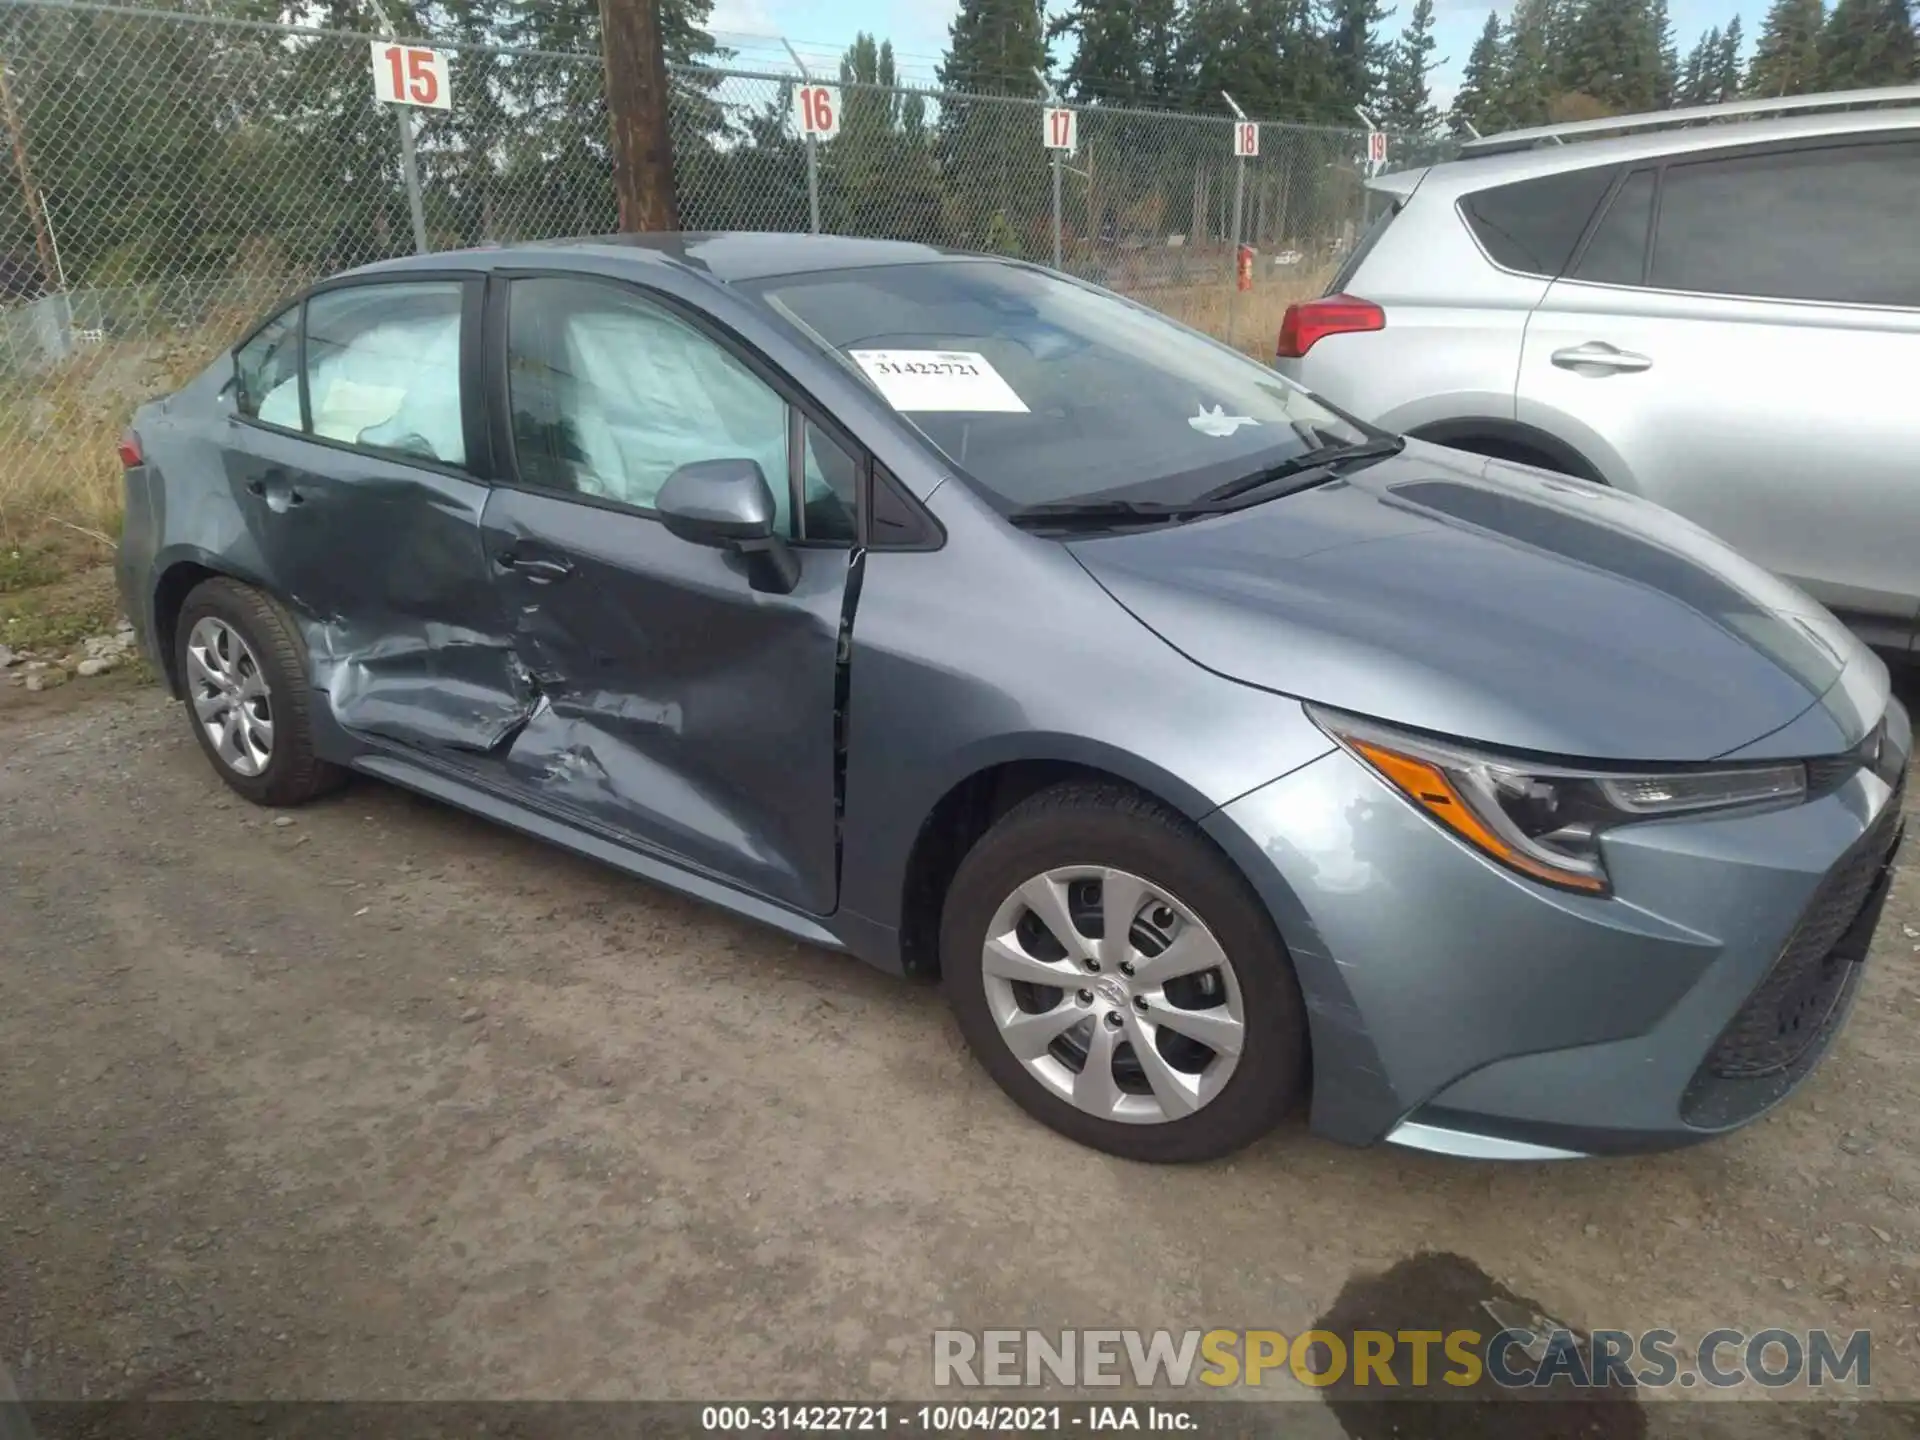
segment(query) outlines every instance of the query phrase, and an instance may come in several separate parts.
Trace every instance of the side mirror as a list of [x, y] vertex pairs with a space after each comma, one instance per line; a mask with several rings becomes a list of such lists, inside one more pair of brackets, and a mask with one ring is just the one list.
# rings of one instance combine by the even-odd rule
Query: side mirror
[[750, 582], [755, 590], [783, 594], [792, 592], [800, 576], [799, 560], [776, 530], [777, 513], [772, 491], [758, 463], [744, 458], [693, 462], [674, 469], [656, 495], [655, 508], [668, 532], [693, 544], [735, 551], [747, 559]]
[[671, 473], [656, 496], [656, 510], [669, 532], [691, 543], [726, 549], [740, 542], [769, 539], [773, 534], [776, 516], [774, 497], [758, 463], [747, 459], [720, 459], [683, 464]]

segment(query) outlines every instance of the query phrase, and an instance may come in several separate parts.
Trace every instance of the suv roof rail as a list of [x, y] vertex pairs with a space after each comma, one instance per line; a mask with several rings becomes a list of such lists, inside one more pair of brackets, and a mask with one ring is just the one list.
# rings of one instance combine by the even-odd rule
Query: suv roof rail
[[1549, 141], [1558, 144], [1573, 140], [1674, 128], [1716, 121], [1884, 105], [1920, 104], [1920, 85], [1903, 85], [1764, 99], [1741, 100], [1662, 111], [1525, 128], [1459, 142], [1458, 152], [1463, 158], [1524, 150]]

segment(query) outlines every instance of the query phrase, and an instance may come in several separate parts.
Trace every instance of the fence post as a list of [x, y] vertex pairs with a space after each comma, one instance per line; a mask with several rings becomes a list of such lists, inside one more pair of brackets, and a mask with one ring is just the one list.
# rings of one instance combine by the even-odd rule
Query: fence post
[[[1062, 173], [1064, 150], [1052, 149], [1051, 161], [1052, 207], [1052, 246], [1053, 268], [1057, 271], [1063, 269], [1062, 224]], [[1045, 106], [1058, 106], [1057, 92], [1040, 67], [1034, 67], [1034, 72], [1043, 87]], [[1043, 108], [1043, 125], [1047, 119]]]
[[[1245, 156], [1236, 153], [1236, 177], [1232, 224], [1231, 251], [1233, 257], [1234, 275], [1232, 287], [1229, 292], [1228, 320], [1226, 342], [1231, 347], [1235, 341], [1239, 285], [1239, 248], [1241, 244], [1244, 198]], [[1245, 121], [1245, 114], [1228, 93], [1222, 91], [1223, 97], [1236, 118], [1236, 123]], [[1236, 136], [1235, 151], [1239, 150]]]
[[399, 132], [403, 177], [408, 196], [416, 253], [424, 254], [429, 250], [412, 123], [405, 106], [394, 106]]
[[[817, 138], [803, 114], [802, 125], [805, 145], [811, 234], [821, 233]], [[783, 37], [782, 42], [802, 78], [802, 85], [811, 85], [810, 72], [793, 47]]]

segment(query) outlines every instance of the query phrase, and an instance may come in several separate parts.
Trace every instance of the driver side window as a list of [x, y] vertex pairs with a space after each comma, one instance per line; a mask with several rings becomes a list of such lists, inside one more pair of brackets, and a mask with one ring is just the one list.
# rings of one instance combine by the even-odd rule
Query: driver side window
[[557, 277], [533, 277], [512, 281], [508, 301], [508, 384], [512, 434], [520, 477], [528, 485], [593, 497], [650, 512], [667, 477], [684, 464], [717, 459], [746, 459], [757, 463], [774, 498], [777, 532], [795, 538], [852, 539], [851, 490], [842, 512], [833, 479], [853, 465], [827, 436], [809, 430], [804, 524], [794, 523], [788, 472], [789, 410], [786, 400], [723, 346], [662, 306], [614, 284]]

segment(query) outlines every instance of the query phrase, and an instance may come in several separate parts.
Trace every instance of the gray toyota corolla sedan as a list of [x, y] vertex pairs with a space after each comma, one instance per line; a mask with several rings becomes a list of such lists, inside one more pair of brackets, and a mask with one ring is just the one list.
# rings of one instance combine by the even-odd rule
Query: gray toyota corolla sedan
[[1881, 664], [1814, 603], [1666, 511], [1593, 485], [1404, 441], [1347, 418], [1263, 366], [1121, 298], [1029, 265], [897, 243], [732, 234], [526, 246], [419, 257], [335, 277], [273, 315], [175, 396], [140, 408], [126, 437], [125, 603], [216, 772], [257, 804], [306, 802], [358, 772], [400, 784], [893, 971], [940, 974], [962, 1032], [994, 1080], [1032, 1115], [1083, 1143], [1144, 1160], [1214, 1157], [1254, 1139], [1306, 1095], [1319, 1133], [1479, 1156], [1546, 1157], [1678, 1145], [1739, 1126], [1783, 1098], [1824, 1054], [1851, 1003], [1899, 838], [1910, 729]]

